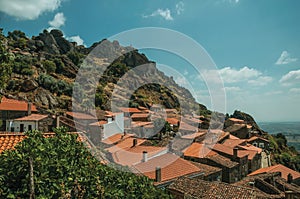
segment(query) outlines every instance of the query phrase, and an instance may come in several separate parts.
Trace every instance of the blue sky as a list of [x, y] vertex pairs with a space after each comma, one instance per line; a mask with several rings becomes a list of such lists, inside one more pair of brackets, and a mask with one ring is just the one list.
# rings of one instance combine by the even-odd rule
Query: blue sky
[[[195, 40], [205, 48], [216, 64], [224, 83], [227, 99], [226, 112], [231, 113], [236, 109], [250, 113], [259, 121], [300, 121], [300, 25], [300, 1], [294, 0], [200, 0], [181, 1], [135, 0], [122, 1], [118, 0], [91, 0], [87, 1], [75, 0], [0, 0], [0, 26], [4, 28], [4, 32], [20, 29], [29, 36], [36, 35], [44, 29], [53, 28], [60, 28], [64, 33], [66, 38], [88, 46], [95, 42], [129, 29], [147, 27], [161, 27], [179, 31]], [[156, 62], [171, 66], [177, 71], [184, 75], [185, 79], [176, 78], [181, 85], [192, 84], [195, 91], [195, 97], [200, 102], [210, 107], [210, 97], [203, 81], [186, 61], [167, 53], [153, 50], [142, 50], [148, 57]]]

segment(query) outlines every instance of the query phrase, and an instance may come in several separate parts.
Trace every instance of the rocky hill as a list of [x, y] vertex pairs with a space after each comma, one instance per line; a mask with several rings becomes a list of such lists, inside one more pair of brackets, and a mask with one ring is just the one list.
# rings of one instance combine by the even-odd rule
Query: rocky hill
[[[116, 41], [109, 41], [105, 39], [96, 43], [89, 47], [79, 46], [74, 42], [70, 42], [64, 38], [63, 33], [59, 30], [44, 31], [37, 36], [29, 38], [23, 32], [16, 30], [4, 36], [1, 30], [1, 45], [4, 50], [10, 57], [11, 73], [9, 73], [9, 80], [5, 82], [5, 89], [0, 92], [7, 97], [28, 100], [33, 102], [37, 105], [41, 112], [56, 113], [71, 109], [71, 99], [74, 86], [83, 86], [74, 84], [77, 73], [84, 59], [100, 44], [104, 49], [98, 51], [98, 61], [109, 63], [109, 65], [97, 83], [95, 99], [96, 106], [102, 109], [109, 109], [113, 91], [116, 87], [119, 93], [115, 94], [122, 99], [121, 92], [127, 90], [131, 85], [137, 86], [141, 85], [130, 97], [129, 105], [134, 107], [139, 105], [149, 107], [154, 104], [159, 104], [169, 108], [182, 109], [191, 111], [200, 108], [201, 113], [210, 113], [205, 106], [198, 104], [188, 90], [176, 84], [172, 77], [168, 77], [156, 68], [155, 63], [149, 60], [145, 55], [130, 47], [123, 47]], [[147, 63], [147, 71], [141, 75], [136, 75], [132, 78], [135, 82], [123, 80], [123, 84], [118, 84], [120, 78], [136, 67]], [[153, 77], [161, 84], [153, 83], [145, 84]], [[117, 59], [111, 59], [117, 57]]]

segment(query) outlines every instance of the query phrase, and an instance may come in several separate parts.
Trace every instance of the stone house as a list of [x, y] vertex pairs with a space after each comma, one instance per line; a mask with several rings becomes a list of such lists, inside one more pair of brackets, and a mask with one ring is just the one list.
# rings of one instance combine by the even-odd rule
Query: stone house
[[246, 141], [256, 147], [258, 147], [265, 150], [269, 150], [269, 140], [266, 139], [261, 137], [254, 136], [250, 138]]
[[1, 100], [0, 107], [0, 118], [2, 125], [1, 127], [0, 125], [0, 131], [8, 131], [9, 126], [7, 126], [7, 122], [6, 121], [15, 119], [30, 115], [32, 113], [36, 113], [37, 111], [37, 109], [35, 105], [29, 102], [12, 99], [9, 99], [3, 96]]
[[53, 119], [49, 118], [48, 115], [34, 114], [30, 114], [32, 115], [22, 117], [20, 118], [9, 120], [6, 121], [7, 132], [23, 132], [31, 130], [38, 130], [42, 132], [47, 132], [51, 131], [51, 127], [53, 126]]
[[102, 140], [107, 139], [107, 138], [119, 133], [124, 133], [124, 114], [122, 113], [113, 113], [105, 116], [105, 120], [98, 121], [93, 123], [89, 124], [87, 133], [89, 138], [92, 140], [95, 145], [99, 145]]

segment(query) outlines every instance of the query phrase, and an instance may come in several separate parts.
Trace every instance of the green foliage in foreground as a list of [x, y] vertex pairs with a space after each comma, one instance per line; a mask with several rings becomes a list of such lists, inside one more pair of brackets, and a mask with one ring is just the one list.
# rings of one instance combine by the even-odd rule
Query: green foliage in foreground
[[168, 198], [168, 196], [161, 190], [154, 187], [149, 179], [145, 177], [135, 175], [128, 172], [123, 172], [101, 164], [96, 160], [84, 146], [83, 143], [77, 141], [77, 135], [73, 134], [67, 134], [65, 129], [55, 129], [56, 136], [49, 138], [44, 138], [40, 132], [35, 131], [27, 132], [27, 138], [17, 145], [15, 150], [7, 150], [0, 155], [0, 198], [29, 198], [30, 189], [29, 184], [30, 181], [29, 158], [33, 159], [35, 198]]

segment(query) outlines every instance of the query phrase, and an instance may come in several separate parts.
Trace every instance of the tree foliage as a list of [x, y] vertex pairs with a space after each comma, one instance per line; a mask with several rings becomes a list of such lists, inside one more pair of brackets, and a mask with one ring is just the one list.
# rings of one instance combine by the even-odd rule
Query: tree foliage
[[55, 129], [55, 136], [46, 138], [39, 131], [30, 131], [26, 133], [27, 138], [17, 145], [14, 150], [7, 150], [0, 155], [0, 198], [28, 198], [30, 189], [29, 184], [30, 180], [29, 169], [29, 159], [33, 160], [34, 191], [36, 198], [167, 198], [168, 196], [161, 190], [154, 187], [149, 179], [142, 176], [137, 176], [131, 173], [117, 170], [99, 163], [84, 146], [82, 142], [77, 142], [77, 134], [67, 134], [65, 128]]
[[5, 37], [2, 32], [2, 29], [0, 29], [0, 75], [0, 91], [6, 87], [6, 84], [10, 77], [12, 72], [12, 65], [13, 57], [8, 51], [5, 45]]

